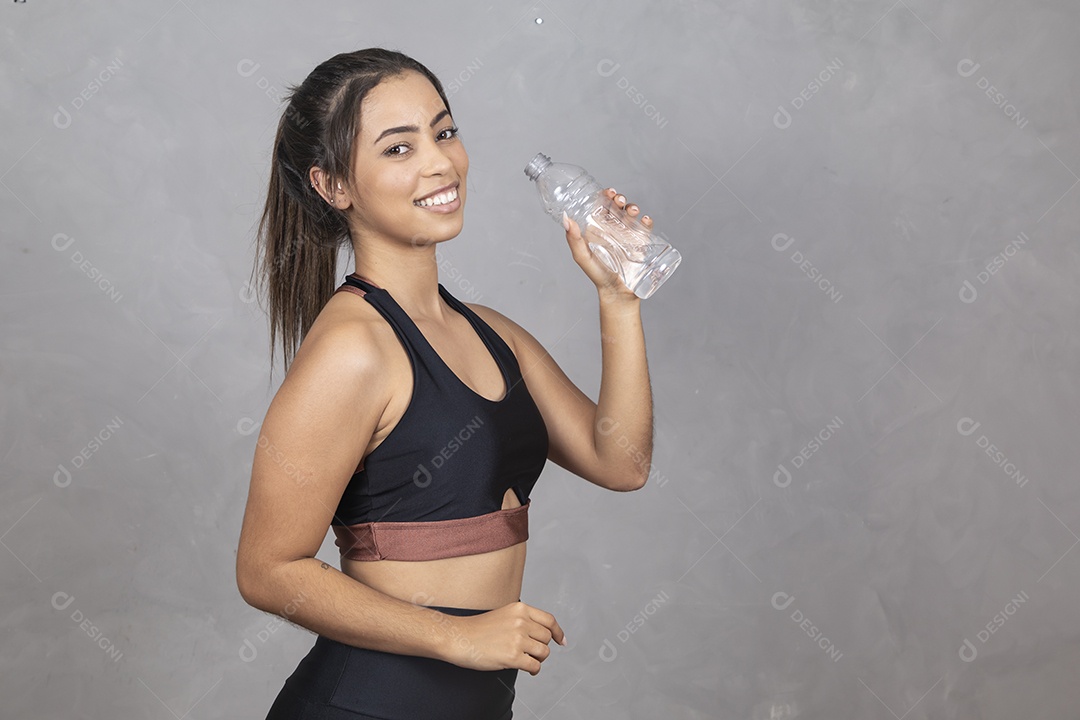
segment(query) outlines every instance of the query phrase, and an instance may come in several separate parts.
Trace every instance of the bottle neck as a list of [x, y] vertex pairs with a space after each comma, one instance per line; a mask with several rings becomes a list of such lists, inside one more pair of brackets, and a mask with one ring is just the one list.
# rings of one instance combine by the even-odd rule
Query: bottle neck
[[529, 179], [535, 181], [543, 171], [552, 164], [551, 158], [539, 152], [532, 160], [526, 168], [525, 173]]

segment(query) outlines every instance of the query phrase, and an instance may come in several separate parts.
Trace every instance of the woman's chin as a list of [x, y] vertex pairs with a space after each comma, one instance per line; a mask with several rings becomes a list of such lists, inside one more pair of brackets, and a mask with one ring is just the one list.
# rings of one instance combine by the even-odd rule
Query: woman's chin
[[448, 241], [458, 236], [461, 232], [463, 223], [458, 223], [456, 228], [442, 228], [436, 231], [421, 231], [413, 234], [411, 241], [415, 247], [423, 247], [429, 245]]

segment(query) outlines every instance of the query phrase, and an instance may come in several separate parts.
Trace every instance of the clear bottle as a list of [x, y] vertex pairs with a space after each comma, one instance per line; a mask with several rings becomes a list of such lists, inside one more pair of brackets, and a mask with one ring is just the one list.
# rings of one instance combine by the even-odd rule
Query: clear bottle
[[528, 178], [536, 182], [543, 210], [561, 225], [563, 211], [576, 222], [596, 257], [620, 277], [626, 286], [642, 299], [650, 297], [681, 263], [681, 254], [667, 242], [657, 237], [636, 217], [625, 215], [603, 192], [603, 188], [582, 167], [564, 163], [553, 163], [548, 156], [538, 153], [524, 170]]

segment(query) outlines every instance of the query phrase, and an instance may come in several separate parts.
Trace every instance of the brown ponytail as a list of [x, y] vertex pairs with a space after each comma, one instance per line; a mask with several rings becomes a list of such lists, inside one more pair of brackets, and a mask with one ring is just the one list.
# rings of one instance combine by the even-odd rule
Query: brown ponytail
[[352, 188], [351, 175], [354, 141], [360, 131], [360, 106], [366, 94], [384, 79], [414, 70], [429, 78], [449, 111], [450, 106], [439, 80], [425, 66], [402, 53], [381, 48], [370, 48], [334, 56], [316, 67], [299, 86], [289, 86], [284, 99], [288, 103], [278, 123], [271, 163], [267, 197], [257, 234], [258, 250], [253, 275], [256, 295], [267, 300], [270, 329], [271, 374], [274, 366], [275, 346], [280, 338], [286, 373], [299, 346], [336, 287], [336, 262], [340, 247], [352, 249], [347, 213], [331, 206], [310, 184], [309, 173], [312, 167], [321, 167], [327, 175], [326, 188]]

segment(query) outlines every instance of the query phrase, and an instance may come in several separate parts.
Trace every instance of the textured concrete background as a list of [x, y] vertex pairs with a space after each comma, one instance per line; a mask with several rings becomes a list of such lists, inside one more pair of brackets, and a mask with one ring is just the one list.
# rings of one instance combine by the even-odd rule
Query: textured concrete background
[[[961, 0], [525, 3], [37, 2], [2, 5], [0, 59], [3, 352], [0, 536], [4, 610], [0, 689], [3, 718], [259, 718], [315, 637], [244, 604], [234, 584], [234, 559], [258, 427], [280, 378], [270, 377], [265, 316], [246, 288], [281, 94], [332, 54], [380, 44], [427, 63], [444, 81], [471, 160], [465, 230], [440, 248], [441, 280], [460, 299], [492, 305], [535, 333], [582, 390], [597, 398], [601, 354], [595, 293], [521, 171], [536, 151], [583, 166], [639, 203], [685, 258], [672, 279], [642, 305], [656, 406], [654, 471], [644, 490], [625, 495], [603, 491], [549, 463], [535, 490], [524, 600], [556, 614], [572, 645], [519, 681], [515, 718], [1077, 718], [1080, 654], [1080, 488], [1076, 482], [1078, 341], [1078, 44], [1079, 5], [1062, 0], [1009, 5]], [[331, 535], [319, 556], [337, 564]]]

